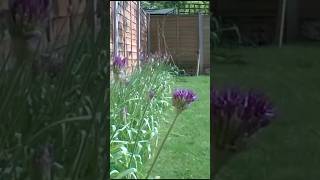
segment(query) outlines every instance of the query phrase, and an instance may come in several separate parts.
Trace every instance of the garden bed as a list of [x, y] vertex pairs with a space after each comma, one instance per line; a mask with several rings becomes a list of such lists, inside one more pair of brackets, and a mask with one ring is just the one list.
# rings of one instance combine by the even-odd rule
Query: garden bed
[[[145, 62], [141, 68], [135, 70], [131, 75], [126, 77], [122, 76], [120, 72], [125, 68], [125, 59], [119, 57], [115, 57], [113, 65], [114, 80], [111, 85], [110, 115], [111, 115], [110, 149], [111, 165], [110, 176], [113, 178], [144, 178], [146, 175], [153, 178], [159, 176], [162, 178], [199, 178], [197, 177], [209, 178], [210, 174], [210, 161], [208, 157], [210, 156], [210, 124], [209, 119], [210, 115], [209, 110], [209, 77], [190, 77], [176, 76], [178, 72], [161, 58]], [[166, 143], [167, 132], [169, 128], [173, 127], [173, 124], [176, 124]], [[182, 105], [185, 97], [187, 104], [197, 100], [191, 107]], [[158, 156], [158, 152], [161, 152], [159, 159], [156, 164], [151, 166], [151, 163], [155, 163]], [[166, 142], [163, 147], [161, 142]], [[196, 122], [199, 126], [194, 126]], [[175, 138], [177, 142], [172, 142]], [[194, 95], [192, 91], [197, 92]], [[181, 89], [180, 93], [177, 89]], [[180, 97], [185, 96], [181, 100]], [[182, 113], [187, 108], [189, 109]]]

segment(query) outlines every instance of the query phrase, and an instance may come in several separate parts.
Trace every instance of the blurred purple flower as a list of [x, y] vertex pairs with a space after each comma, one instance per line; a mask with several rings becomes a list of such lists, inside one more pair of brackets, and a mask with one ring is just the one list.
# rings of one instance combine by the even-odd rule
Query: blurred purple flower
[[[229, 88], [222, 91], [218, 91], [215, 89], [212, 90], [211, 95], [211, 104], [213, 119], [214, 127], [219, 128], [226, 127], [228, 131], [224, 131], [217, 129], [216, 131], [220, 133], [233, 133], [231, 139], [232, 142], [227, 142], [233, 144], [236, 139], [241, 137], [245, 135], [249, 136], [256, 132], [260, 128], [265, 126], [269, 124], [270, 120], [275, 116], [273, 106], [266, 96], [261, 93], [255, 92], [254, 91], [242, 92], [241, 90], [234, 88]], [[219, 137], [223, 137], [230, 136], [225, 134], [220, 134]], [[224, 144], [228, 140], [223, 140]]]
[[119, 56], [115, 56], [113, 62], [113, 66], [115, 69], [120, 70], [124, 68], [125, 68], [125, 67], [127, 64], [127, 58], [122, 58]]
[[254, 119], [260, 123], [255, 123], [258, 125], [262, 127], [268, 124], [270, 120], [270, 119], [274, 117], [274, 110], [273, 105], [269, 101], [267, 97], [265, 97], [262, 93], [252, 92], [254, 91], [249, 91], [249, 92], [245, 94], [242, 104], [242, 112], [239, 112], [239, 117], [244, 120], [247, 119]]
[[228, 89], [225, 91], [218, 93], [218, 91], [214, 90], [213, 97], [211, 98], [213, 98], [212, 102], [215, 102], [214, 107], [214, 113], [221, 113], [229, 119], [234, 113], [238, 109], [242, 99], [242, 95], [238, 89], [232, 88], [233, 89]]
[[9, 0], [9, 8], [14, 21], [16, 22], [16, 21], [20, 20], [24, 23], [31, 23], [35, 21], [40, 21], [48, 17], [49, 13], [48, 15], [49, 0]]
[[195, 93], [191, 90], [187, 89], [176, 89], [173, 93], [172, 97], [173, 105], [177, 110], [179, 112], [183, 111], [184, 110], [193, 102], [197, 99], [197, 97]]

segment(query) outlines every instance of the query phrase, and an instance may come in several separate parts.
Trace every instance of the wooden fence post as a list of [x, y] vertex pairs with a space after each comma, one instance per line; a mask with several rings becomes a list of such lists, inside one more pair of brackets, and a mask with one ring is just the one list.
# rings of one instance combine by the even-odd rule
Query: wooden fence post
[[141, 40], [141, 32], [140, 28], [141, 24], [141, 21], [140, 16], [141, 18], [140, 9], [140, 1], [137, 1], [137, 7], [138, 5], [137, 12], [137, 37], [138, 35], [137, 40], [137, 64], [139, 68], [140, 66], [140, 56], [141, 44], [140, 46]]
[[148, 22], [147, 27], [148, 25], [147, 34], [147, 46], [149, 47], [147, 49], [148, 55], [151, 51], [151, 37], [150, 22], [151, 22], [150, 18], [150, 14], [148, 12], [147, 16], [148, 14], [147, 19], [147, 24]]
[[203, 72], [203, 18], [200, 12], [198, 15], [198, 32], [199, 36], [198, 47], [199, 45], [198, 54], [198, 61], [197, 72], [197, 76], [198, 76], [200, 71]]
[[116, 12], [118, 9], [118, 4], [117, 2], [119, 1], [114, 1], [114, 9], [113, 11], [114, 15], [113, 13], [114, 21], [113, 25], [114, 39], [114, 49], [113, 53], [114, 51], [114, 56], [118, 54], [118, 36], [119, 38], [118, 33], [118, 21], [117, 12]]
[[282, 47], [283, 39], [284, 28], [285, 16], [286, 12], [285, 14], [286, 8], [286, 0], [282, 0], [282, 4], [281, 17], [280, 31], [279, 40], [279, 45], [280, 49]]

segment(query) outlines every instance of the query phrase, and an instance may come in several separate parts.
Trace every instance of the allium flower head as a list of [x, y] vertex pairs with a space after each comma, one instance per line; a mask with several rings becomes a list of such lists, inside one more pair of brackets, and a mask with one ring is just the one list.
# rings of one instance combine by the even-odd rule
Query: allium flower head
[[[238, 89], [233, 88], [228, 88], [218, 92], [215, 88], [211, 93], [211, 110], [213, 117], [213, 122], [215, 127], [220, 128], [227, 126], [230, 132], [223, 132], [226, 133], [232, 133], [232, 137], [227, 135], [222, 135], [220, 136], [231, 137], [231, 139], [229, 143], [233, 144], [236, 139], [245, 136], [250, 136], [262, 127], [268, 125], [270, 121], [274, 116], [274, 108], [269, 100], [263, 93], [259, 93], [255, 91], [242, 91]], [[223, 133], [222, 130], [218, 132]]]
[[240, 117], [243, 119], [251, 119], [251, 118], [260, 120], [259, 122], [262, 127], [267, 125], [270, 121], [270, 119], [274, 117], [274, 108], [270, 101], [261, 93], [253, 92], [254, 91], [249, 91], [245, 96], [242, 103], [243, 105], [243, 112], [240, 113]]
[[127, 58], [122, 58], [119, 56], [115, 56], [113, 61], [113, 65], [114, 69], [120, 70], [124, 68], [125, 68], [125, 67], [127, 64]]
[[173, 100], [173, 106], [176, 108], [178, 112], [180, 112], [187, 108], [190, 104], [196, 100], [197, 98], [196, 94], [191, 90], [187, 89], [176, 89], [173, 93], [172, 102]]
[[213, 106], [214, 107], [213, 110], [214, 115], [218, 114], [216, 113], [221, 113], [228, 118], [232, 118], [230, 117], [237, 111], [240, 106], [241, 102], [243, 98], [243, 94], [237, 89], [236, 88], [232, 88], [221, 92], [219, 92], [216, 90], [215, 89], [212, 93], [212, 102], [214, 103]]

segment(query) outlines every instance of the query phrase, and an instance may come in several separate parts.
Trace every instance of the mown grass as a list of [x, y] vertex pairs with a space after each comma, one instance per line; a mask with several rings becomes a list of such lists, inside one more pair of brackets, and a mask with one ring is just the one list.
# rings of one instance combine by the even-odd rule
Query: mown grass
[[[179, 117], [161, 152], [158, 160], [151, 174], [151, 177], [160, 176], [161, 179], [165, 178], [182, 179], [191, 179], [210, 178], [210, 102], [209, 96], [210, 82], [210, 76], [200, 76], [198, 77], [178, 77], [174, 86], [174, 88], [188, 88], [193, 90], [197, 93], [199, 100], [193, 103], [190, 108], [184, 111]], [[166, 120], [169, 122], [164, 122], [160, 130], [160, 138], [159, 142], [161, 142], [171, 123], [174, 117], [174, 112], [172, 108], [167, 114]], [[145, 167], [147, 172], [151, 162]]]
[[225, 162], [223, 166], [219, 165], [215, 180], [245, 180], [266, 179], [270, 180], [303, 179], [317, 179], [320, 174], [318, 168], [320, 165], [320, 157], [319, 153], [320, 147], [320, 122], [318, 118], [318, 109], [320, 102], [320, 77], [318, 73], [320, 69], [320, 48], [316, 46], [294, 44], [280, 49], [275, 47], [255, 48], [223, 49], [216, 49], [215, 52], [219, 54], [239, 55], [238, 58], [247, 64], [226, 64], [214, 63], [214, 86], [221, 87], [232, 85], [238, 85], [244, 88], [254, 88], [262, 90], [271, 98], [277, 108], [277, 117], [268, 127], [263, 129], [250, 139], [247, 149], [233, 155]]

